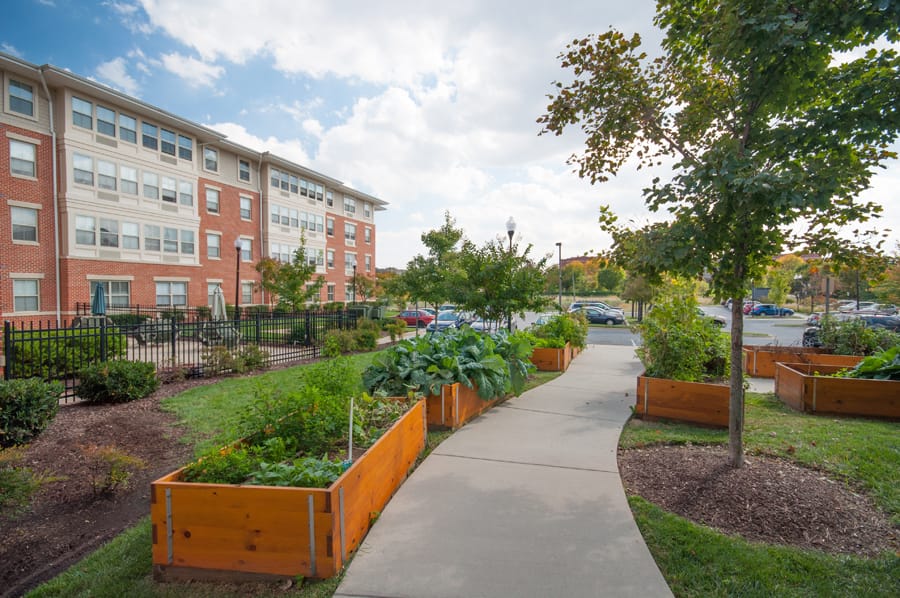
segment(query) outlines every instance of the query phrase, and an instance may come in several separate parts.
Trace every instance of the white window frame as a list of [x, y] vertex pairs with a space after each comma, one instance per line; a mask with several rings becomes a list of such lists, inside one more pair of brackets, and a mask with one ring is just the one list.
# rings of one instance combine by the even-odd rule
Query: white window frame
[[[37, 104], [35, 101], [34, 86], [15, 79], [9, 78], [7, 81], [6, 107], [8, 112], [12, 112], [32, 119], [37, 119]], [[27, 87], [27, 94], [31, 97], [26, 97], [20, 93], [14, 93], [14, 88], [26, 91]], [[27, 104], [29, 108], [28, 112], [18, 109], [18, 104]]]
[[[32, 179], [37, 178], [37, 144], [28, 142], [20, 139], [15, 139], [9, 138], [10, 161], [9, 166], [11, 175], [15, 177], [24, 177]], [[24, 169], [20, 166], [26, 164], [30, 165], [30, 169]], [[19, 169], [13, 166], [19, 164]], [[30, 152], [30, 156], [24, 155]]]
[[[20, 278], [10, 274], [13, 284], [13, 312], [18, 313], [31, 313], [40, 311], [40, 278], [28, 276]], [[32, 299], [35, 305], [22, 305], [22, 301], [27, 301]], [[25, 288], [34, 286], [32, 288]]]
[[217, 149], [209, 147], [203, 147], [203, 164], [204, 170], [211, 172], [218, 173], [219, 159], [219, 153]]
[[206, 232], [207, 246], [207, 259], [221, 259], [221, 243], [222, 235], [218, 233], [214, 233]]
[[[221, 214], [221, 191], [218, 189], [210, 187], [206, 187], [205, 191], [206, 203], [206, 212], [214, 214]], [[211, 200], [211, 194], [213, 195]]]
[[[39, 230], [38, 226], [39, 222], [39, 209], [22, 206], [10, 206], [11, 228], [12, 242], [16, 244], [25, 244], [34, 245], [39, 244]], [[32, 236], [29, 232], [33, 233], [34, 238], [17, 238], [17, 228], [21, 237], [24, 231], [27, 237]]]
[[240, 196], [240, 215], [241, 219], [246, 220], [252, 220], [252, 198], [244, 196]]
[[249, 161], [238, 158], [238, 176], [239, 180], [246, 182], [251, 182], [251, 166]]
[[[155, 281], [156, 289], [156, 305], [168, 307], [183, 306], [187, 306], [188, 288], [188, 283], [184, 281]], [[165, 297], [169, 300], [164, 303], [160, 303], [160, 297]]]

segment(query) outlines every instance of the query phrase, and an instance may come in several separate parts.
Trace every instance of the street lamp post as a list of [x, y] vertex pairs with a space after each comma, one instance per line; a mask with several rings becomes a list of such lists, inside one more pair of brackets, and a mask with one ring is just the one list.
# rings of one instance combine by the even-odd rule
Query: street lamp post
[[557, 241], [556, 245], [559, 251], [558, 272], [558, 292], [559, 290], [558, 299], [558, 303], [559, 311], [562, 312], [562, 284], [561, 261], [561, 249], [562, 243]]
[[236, 250], [236, 269], [235, 292], [235, 312], [234, 317], [236, 326], [240, 319], [240, 294], [241, 290], [240, 286], [240, 265], [241, 261], [243, 244], [241, 238], [237, 237], [234, 242], [234, 246]]
[[356, 275], [357, 277], [357, 266], [355, 262], [352, 267], [353, 269], [352, 295], [353, 299], [353, 304], [355, 307], [356, 303], [357, 281]]
[[[511, 215], [506, 224], [509, 241], [509, 251], [511, 255], [513, 247], [512, 243], [514, 235], [516, 228], [516, 223]], [[508, 312], [508, 332], [512, 332], [511, 319], [511, 308]], [[512, 269], [510, 275], [512, 279]]]

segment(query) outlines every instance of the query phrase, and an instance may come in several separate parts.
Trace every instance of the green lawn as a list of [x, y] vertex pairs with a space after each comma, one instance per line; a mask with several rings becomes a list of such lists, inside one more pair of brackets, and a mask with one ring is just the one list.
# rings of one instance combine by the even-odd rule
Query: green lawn
[[[886, 554], [876, 559], [865, 559], [749, 542], [719, 533], [664, 511], [638, 497], [630, 497], [629, 501], [645, 540], [663, 574], [676, 596], [810, 596], [900, 596], [900, 555]], [[798, 413], [782, 405], [773, 395], [748, 393], [746, 402], [745, 447], [747, 453], [773, 455], [824, 471], [831, 476], [871, 495], [879, 507], [900, 526], [900, 429], [896, 423], [861, 419], [815, 416]], [[659, 444], [727, 444], [727, 432], [668, 422], [632, 421], [623, 431], [619, 445], [628, 448]]]

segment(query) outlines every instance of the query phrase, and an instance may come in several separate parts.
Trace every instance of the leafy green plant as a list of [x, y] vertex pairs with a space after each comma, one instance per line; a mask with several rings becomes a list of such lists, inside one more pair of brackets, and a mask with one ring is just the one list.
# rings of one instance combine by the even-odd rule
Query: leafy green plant
[[845, 355], [857, 355], [862, 356], [871, 355], [900, 343], [900, 334], [881, 328], [869, 328], [863, 320], [855, 319], [841, 321], [831, 317], [824, 317], [821, 323], [820, 338], [823, 348], [836, 354]]
[[851, 378], [882, 380], [900, 380], [900, 343], [886, 350], [871, 356], [869, 356], [864, 359], [852, 369], [844, 370], [836, 374], [842, 377]]
[[562, 348], [568, 343], [575, 347], [583, 349], [586, 345], [588, 326], [587, 320], [581, 313], [564, 313], [551, 318], [543, 325], [532, 327], [530, 331], [542, 344], [539, 346]]
[[26, 509], [34, 492], [45, 482], [50, 480], [42, 476], [36, 476], [30, 468], [21, 466], [20, 462], [24, 459], [24, 452], [21, 446], [0, 450], [0, 514], [4, 517], [14, 517]]
[[356, 339], [353, 331], [338, 329], [333, 329], [326, 332], [322, 354], [327, 357], [336, 357], [340, 355], [354, 351], [356, 348]]
[[155, 372], [155, 364], [148, 362], [141, 362], [121, 360], [115, 360], [92, 365], [82, 369], [78, 374], [80, 379], [78, 390], [79, 396], [86, 401], [94, 403], [117, 403], [133, 401], [147, 396], [158, 388], [159, 382]]
[[249, 344], [241, 347], [239, 351], [239, 356], [248, 370], [257, 370], [265, 367], [270, 356], [269, 352], [262, 349], [258, 346], [253, 344]]
[[261, 462], [257, 470], [250, 475], [247, 483], [253, 485], [304, 487], [317, 488], [326, 488], [338, 478], [344, 472], [344, 466], [341, 460], [328, 460], [326, 455], [321, 458], [307, 457], [296, 459], [289, 463], [278, 462], [274, 463]]
[[28, 379], [0, 380], [0, 446], [8, 447], [27, 443], [41, 433], [52, 421], [58, 410], [59, 398], [65, 388], [58, 382], [45, 382], [37, 378]]
[[637, 327], [642, 337], [642, 344], [636, 351], [645, 368], [647, 376], [686, 381], [698, 381], [725, 377], [729, 367], [730, 344], [728, 335], [718, 329], [712, 320], [699, 314], [692, 284], [688, 281], [673, 280], [657, 298], [652, 310]]

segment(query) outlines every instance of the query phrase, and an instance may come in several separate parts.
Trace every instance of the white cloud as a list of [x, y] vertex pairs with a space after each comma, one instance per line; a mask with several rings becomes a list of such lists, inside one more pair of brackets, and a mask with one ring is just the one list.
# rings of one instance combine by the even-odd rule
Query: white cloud
[[4, 42], [4, 43], [0, 44], [0, 50], [8, 54], [15, 56], [19, 58], [23, 58], [24, 57], [23, 53], [16, 48], [12, 45]]
[[143, 19], [143, 15], [140, 11], [140, 5], [122, 1], [110, 0], [102, 3], [102, 5], [109, 8], [116, 14], [123, 25], [130, 31], [135, 34], [148, 35], [153, 32], [153, 27]]
[[243, 125], [229, 122], [211, 123], [207, 125], [212, 129], [226, 135], [230, 141], [242, 145], [258, 152], [270, 152], [280, 157], [308, 167], [311, 161], [299, 140], [286, 140], [273, 137], [261, 138], [248, 131]]
[[163, 67], [170, 72], [182, 78], [190, 87], [213, 87], [215, 83], [224, 73], [225, 69], [220, 66], [208, 64], [195, 58], [182, 55], [177, 53], [162, 54], [161, 58]]
[[139, 86], [136, 80], [128, 74], [126, 61], [123, 57], [119, 57], [98, 65], [95, 71], [96, 76], [102, 81], [130, 95], [138, 96]]

